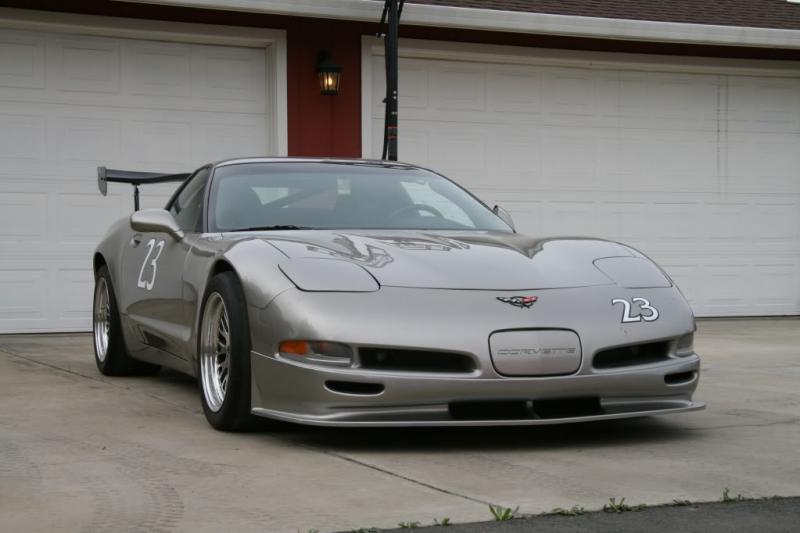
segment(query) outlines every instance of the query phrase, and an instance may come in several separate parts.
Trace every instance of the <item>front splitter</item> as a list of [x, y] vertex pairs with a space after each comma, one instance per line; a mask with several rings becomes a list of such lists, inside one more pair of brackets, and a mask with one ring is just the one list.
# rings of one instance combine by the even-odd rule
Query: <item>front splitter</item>
[[[470, 427], [551, 425], [599, 421], [672, 414], [705, 409], [705, 403], [693, 401], [684, 406], [661, 409], [639, 410], [560, 418], [552, 418], [469, 420], [440, 419], [420, 420], [409, 419], [393, 420], [352, 420], [340, 419], [344, 415], [339, 413], [333, 415], [319, 416], [306, 416], [263, 408], [255, 408], [251, 410], [254, 415], [305, 425], [328, 427]], [[432, 409], [428, 414], [435, 415], [437, 411]], [[445, 408], [438, 411], [444, 414], [448, 412]], [[377, 415], [388, 415], [385, 411]]]

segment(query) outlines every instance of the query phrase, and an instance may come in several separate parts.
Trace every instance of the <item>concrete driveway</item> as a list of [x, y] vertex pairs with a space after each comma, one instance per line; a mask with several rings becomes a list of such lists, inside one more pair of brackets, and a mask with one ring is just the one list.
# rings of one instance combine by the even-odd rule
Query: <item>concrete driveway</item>
[[565, 426], [495, 429], [334, 430], [284, 425], [276, 429], [248, 434], [223, 434], [209, 428], [200, 410], [194, 381], [169, 371], [147, 378], [103, 378], [95, 369], [89, 335], [0, 336], [0, 522], [4, 531], [100, 531], [105, 530], [250, 531], [347, 530], [371, 526], [390, 528], [404, 520], [428, 524], [443, 516], [458, 522], [489, 520], [488, 503], [520, 507], [520, 512], [535, 513], [577, 505], [598, 509], [612, 497], [625, 497], [630, 504], [718, 500], [726, 487], [745, 496], [800, 495], [800, 319], [702, 321], [696, 343], [704, 365], [697, 397], [709, 403], [706, 411], [656, 418]]

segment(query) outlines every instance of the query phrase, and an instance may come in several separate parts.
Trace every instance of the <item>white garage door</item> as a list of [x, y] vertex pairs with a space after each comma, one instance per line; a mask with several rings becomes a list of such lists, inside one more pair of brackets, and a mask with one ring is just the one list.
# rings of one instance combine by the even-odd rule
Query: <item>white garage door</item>
[[[96, 167], [185, 172], [215, 159], [266, 152], [270, 111], [267, 107], [265, 50], [257, 49], [119, 39], [0, 29], [0, 332], [85, 330], [89, 328], [92, 290], [91, 259], [93, 249], [112, 221], [132, 211], [131, 186], [110, 185], [108, 198], [100, 197], [96, 184]], [[143, 207], [162, 206], [174, 185], [142, 189]]]
[[[520, 231], [538, 236], [573, 235], [597, 236], [625, 242], [650, 255], [674, 277], [699, 316], [800, 314], [800, 79], [784, 76], [683, 73], [680, 68], [640, 70], [616, 63], [614, 67], [551, 65], [491, 58], [428, 59], [418, 53], [400, 60], [400, 159], [435, 168], [465, 185], [489, 203], [499, 203], [511, 212]], [[380, 157], [382, 141], [384, 78], [382, 57], [370, 45], [364, 66], [372, 86], [367, 88], [365, 153]]]

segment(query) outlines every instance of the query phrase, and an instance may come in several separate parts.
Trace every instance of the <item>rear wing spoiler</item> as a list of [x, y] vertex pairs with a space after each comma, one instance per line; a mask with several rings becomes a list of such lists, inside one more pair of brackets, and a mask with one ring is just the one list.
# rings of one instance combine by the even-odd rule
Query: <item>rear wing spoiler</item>
[[143, 172], [122, 170], [108, 169], [102, 165], [97, 168], [98, 189], [103, 196], [107, 196], [107, 187], [109, 182], [116, 183], [128, 183], [134, 186], [134, 207], [137, 212], [139, 209], [139, 185], [169, 182], [181, 182], [186, 180], [190, 175], [190, 173], [169, 174], [154, 172]]

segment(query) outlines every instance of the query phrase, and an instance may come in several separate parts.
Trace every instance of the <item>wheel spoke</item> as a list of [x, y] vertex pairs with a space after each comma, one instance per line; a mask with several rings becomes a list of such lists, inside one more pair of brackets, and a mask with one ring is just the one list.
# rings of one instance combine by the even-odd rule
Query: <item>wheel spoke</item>
[[94, 341], [97, 357], [101, 363], [105, 361], [108, 353], [110, 329], [111, 317], [109, 287], [106, 279], [102, 276], [97, 278], [94, 300], [93, 325]]
[[215, 412], [221, 409], [226, 397], [227, 387], [230, 377], [230, 346], [231, 342], [229, 321], [224, 301], [219, 293], [212, 293], [207, 299], [205, 307], [206, 308], [201, 325], [200, 359], [201, 377], [203, 392], [208, 407]]

